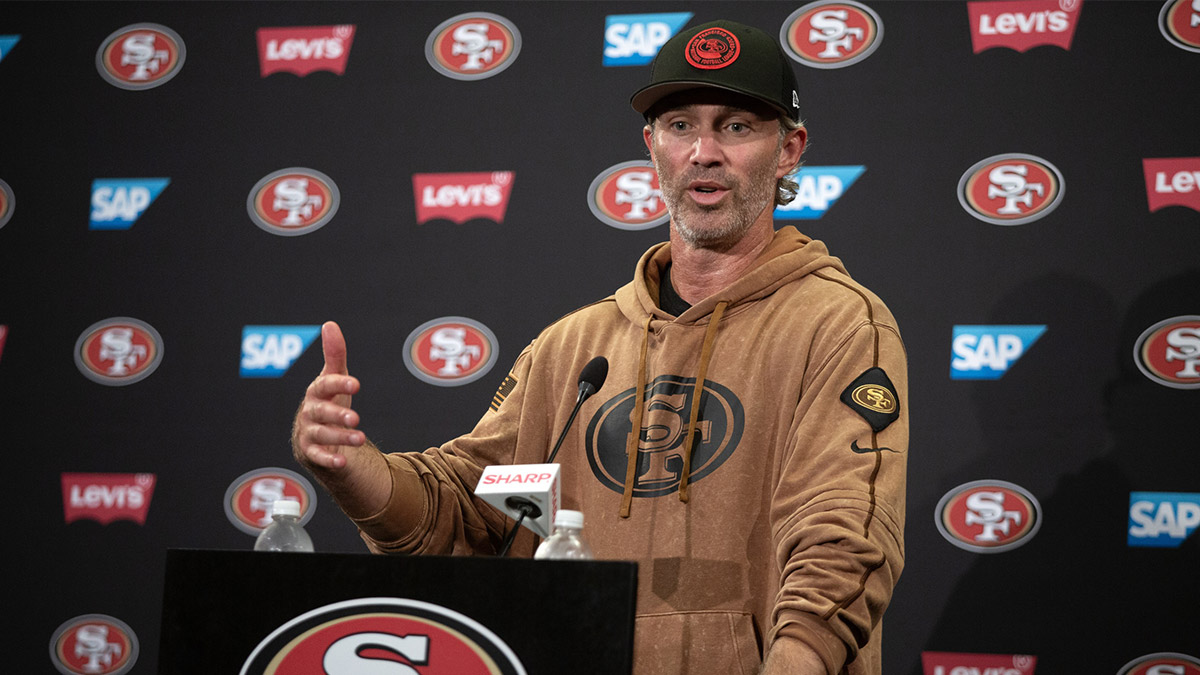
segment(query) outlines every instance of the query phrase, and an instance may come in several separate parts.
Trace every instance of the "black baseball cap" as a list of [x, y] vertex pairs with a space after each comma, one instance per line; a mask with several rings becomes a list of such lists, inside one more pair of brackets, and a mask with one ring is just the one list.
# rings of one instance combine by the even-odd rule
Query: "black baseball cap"
[[694, 88], [713, 87], [729, 90], [763, 101], [796, 123], [800, 122], [799, 99], [795, 76], [788, 58], [774, 38], [756, 28], [728, 20], [718, 20], [691, 28], [676, 35], [665, 43], [651, 65], [651, 83], [636, 92], [630, 101], [633, 108], [644, 115], [661, 99], [669, 94]]

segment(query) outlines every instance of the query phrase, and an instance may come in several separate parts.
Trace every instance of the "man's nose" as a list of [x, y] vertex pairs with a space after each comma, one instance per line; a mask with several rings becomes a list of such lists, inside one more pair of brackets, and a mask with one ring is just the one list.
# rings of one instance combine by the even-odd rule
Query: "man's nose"
[[692, 148], [691, 159], [693, 164], [704, 166], [712, 166], [720, 164], [723, 159], [723, 149], [714, 132], [702, 132], [696, 135]]

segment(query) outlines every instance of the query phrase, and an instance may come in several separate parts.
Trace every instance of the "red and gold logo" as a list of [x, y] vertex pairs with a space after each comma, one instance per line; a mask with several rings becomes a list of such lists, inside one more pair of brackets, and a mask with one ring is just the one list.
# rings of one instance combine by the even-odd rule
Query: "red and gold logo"
[[479, 379], [493, 367], [498, 357], [497, 340], [493, 332], [481, 323], [464, 317], [443, 317], [422, 324], [409, 335], [404, 345], [403, 356], [405, 364], [413, 375], [425, 382], [439, 386], [459, 386]]
[[1134, 362], [1144, 375], [1159, 384], [1176, 389], [1200, 389], [1200, 316], [1189, 315], [1170, 318], [1155, 324], [1143, 332], [1134, 344]]
[[1119, 671], [1118, 675], [1200, 675], [1200, 659], [1180, 653], [1163, 652], [1142, 656], [1127, 664]]
[[149, 376], [160, 364], [163, 353], [163, 340], [154, 328], [145, 322], [126, 317], [114, 317], [94, 324], [86, 329], [77, 340], [74, 351], [75, 362], [81, 373], [95, 382], [110, 386], [123, 386], [137, 382]]
[[657, 172], [649, 161], [636, 160], [617, 164], [606, 169], [592, 181], [588, 193], [588, 205], [593, 214], [603, 222], [615, 228], [627, 230], [645, 230], [664, 224], [669, 220], [669, 214], [661, 193]]
[[96, 55], [96, 66], [101, 76], [112, 85], [130, 90], [143, 90], [160, 86], [177, 75], [184, 62], [186, 51], [182, 38], [168, 27], [151, 23], [140, 23], [127, 26], [109, 35], [101, 45]]
[[139, 647], [135, 633], [127, 624], [113, 617], [100, 614], [89, 614], [76, 617], [61, 625], [54, 633], [50, 643], [51, 659], [56, 669], [64, 675], [121, 675], [130, 671], [137, 661]]
[[723, 68], [735, 62], [740, 54], [740, 42], [732, 33], [725, 29], [718, 27], [714, 27], [699, 32], [685, 45], [685, 57], [688, 63], [694, 67], [706, 70], [711, 70]]
[[780, 32], [780, 42], [791, 58], [806, 66], [823, 69], [843, 68], [869, 57], [879, 46], [883, 33], [882, 21], [874, 11], [865, 5], [851, 0], [819, 0], [802, 7], [791, 14], [784, 22]]
[[967, 483], [952, 490], [942, 497], [935, 511], [936, 525], [943, 536], [955, 546], [978, 553], [996, 553], [1016, 548], [1028, 542], [1041, 526], [1041, 508], [1035, 497], [1022, 487], [999, 480], [984, 480]]
[[1193, 0], [1167, 0], [1160, 12], [1159, 19], [1160, 30], [1169, 42], [1182, 49], [1194, 52], [1200, 52], [1200, 6]]
[[1042, 218], [1055, 209], [1062, 200], [1064, 189], [1063, 177], [1056, 167], [1044, 159], [1030, 155], [1013, 153], [993, 156], [976, 163], [963, 174], [958, 184], [958, 196], [960, 203], [967, 212], [982, 221], [998, 225], [1022, 225]]
[[427, 60], [436, 71], [452, 79], [465, 80], [475, 80], [489, 78], [508, 68], [516, 59], [521, 47], [520, 33], [514, 24], [503, 17], [491, 13], [475, 12], [455, 16], [438, 25], [428, 37], [425, 50]]
[[279, 499], [292, 499], [299, 502], [301, 515], [299, 523], [305, 524], [312, 518], [316, 504], [316, 493], [311, 483], [304, 477], [296, 472], [280, 468], [264, 468], [248, 472], [240, 476], [231, 483], [224, 496], [224, 506], [227, 517], [236, 528], [255, 537], [271, 522], [273, 502]]
[[296, 236], [313, 232], [328, 223], [336, 213], [340, 202], [340, 193], [332, 179], [320, 172], [308, 168], [293, 167], [274, 172], [261, 179], [252, 189], [247, 201], [247, 209], [251, 218], [261, 229], [280, 236]]

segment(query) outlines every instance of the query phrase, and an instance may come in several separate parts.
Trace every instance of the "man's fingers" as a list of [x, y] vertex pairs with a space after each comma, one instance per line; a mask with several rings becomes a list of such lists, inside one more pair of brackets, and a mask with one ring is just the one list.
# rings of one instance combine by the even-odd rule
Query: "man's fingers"
[[346, 347], [345, 339], [338, 324], [332, 321], [328, 321], [321, 326], [322, 346], [325, 364], [322, 374], [348, 374]]
[[358, 392], [360, 385], [359, 381], [352, 376], [337, 374], [323, 374], [315, 379], [308, 388], [308, 397], [323, 400], [332, 400], [338, 396], [350, 396]]
[[352, 428], [357, 426], [359, 422], [359, 415], [351, 409], [326, 401], [306, 401], [302, 413], [310, 422], [322, 425], [331, 425]]

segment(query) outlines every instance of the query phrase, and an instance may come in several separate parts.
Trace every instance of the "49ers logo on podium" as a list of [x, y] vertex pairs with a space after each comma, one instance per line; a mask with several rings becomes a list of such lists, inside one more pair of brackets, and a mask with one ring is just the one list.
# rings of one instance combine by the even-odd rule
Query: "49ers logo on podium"
[[293, 471], [273, 467], [254, 470], [241, 475], [230, 484], [224, 496], [224, 506], [227, 517], [236, 528], [245, 533], [256, 537], [272, 520], [272, 508], [275, 500], [287, 498], [299, 501], [301, 514], [299, 521], [302, 525], [310, 521], [315, 511], [315, 491], [311, 483], [303, 476]]
[[253, 187], [247, 200], [247, 210], [252, 220], [263, 230], [281, 236], [297, 236], [312, 232], [328, 223], [336, 213], [340, 202], [340, 193], [332, 179], [320, 172], [308, 168], [294, 167], [276, 171], [264, 177]]
[[50, 654], [53, 665], [62, 675], [121, 675], [128, 672], [136, 663], [139, 651], [138, 641], [134, 632], [127, 624], [113, 617], [101, 614], [89, 614], [76, 617], [62, 624], [53, 634], [50, 644]]
[[123, 386], [137, 382], [147, 377], [158, 367], [163, 355], [163, 341], [157, 331], [147, 323], [127, 317], [115, 317], [92, 324], [82, 333], [75, 344], [74, 353], [75, 362], [81, 373], [94, 382], [110, 386]]
[[426, 59], [437, 72], [453, 79], [464, 80], [477, 80], [491, 77], [508, 68], [516, 59], [521, 47], [521, 36], [515, 25], [503, 17], [490, 13], [477, 12], [458, 15], [443, 22], [430, 33], [425, 46]]
[[880, 17], [867, 6], [852, 0], [821, 0], [804, 6], [792, 13], [784, 22], [780, 32], [780, 42], [789, 56], [803, 65], [823, 69], [842, 68], [864, 60], [878, 48], [883, 34], [883, 26]]
[[1056, 208], [1063, 198], [1064, 184], [1062, 175], [1056, 167], [1044, 159], [1032, 155], [1012, 153], [993, 156], [976, 163], [963, 174], [958, 185], [958, 198], [964, 209], [977, 219], [996, 225], [1020, 225], [1035, 221], [1047, 215]]
[[498, 357], [497, 340], [491, 330], [479, 322], [463, 317], [443, 317], [426, 322], [410, 333], [404, 345], [403, 354], [405, 365], [414, 376], [425, 382], [439, 386], [458, 386], [478, 380], [493, 367]]
[[184, 61], [186, 51], [182, 38], [168, 27], [151, 23], [140, 23], [127, 26], [111, 34], [104, 40], [96, 54], [96, 65], [100, 75], [110, 84], [128, 90], [143, 90], [160, 86], [177, 75]]
[[650, 161], [636, 160], [616, 164], [604, 170], [590, 184], [588, 194], [588, 205], [593, 214], [607, 225], [624, 230], [645, 230], [664, 224], [670, 219], [667, 207], [663, 199], [656, 171]]
[[1142, 656], [1128, 663], [1116, 675], [1200, 675], [1200, 659], [1185, 654], [1169, 652], [1163, 652]]
[[367, 672], [386, 672], [400, 675], [525, 675], [526, 671], [514, 652], [493, 632], [473, 619], [450, 609], [421, 601], [378, 597], [352, 600], [324, 606], [293, 619], [276, 630], [258, 645], [242, 667], [239, 675], [308, 675], [312, 673], [331, 675], [354, 675]]

